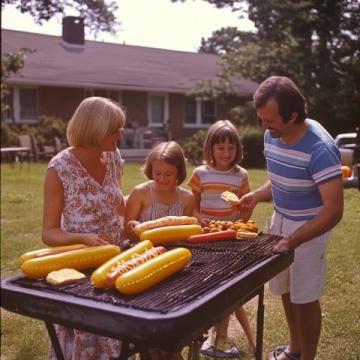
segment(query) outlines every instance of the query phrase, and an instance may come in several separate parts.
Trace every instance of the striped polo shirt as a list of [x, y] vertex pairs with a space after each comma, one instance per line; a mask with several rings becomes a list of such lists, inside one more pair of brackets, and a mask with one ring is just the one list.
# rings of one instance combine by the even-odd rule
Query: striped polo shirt
[[232, 191], [240, 197], [244, 194], [250, 191], [247, 171], [239, 166], [236, 166], [227, 171], [219, 171], [207, 165], [203, 165], [194, 169], [193, 173], [188, 182], [188, 184], [193, 191], [200, 193], [200, 211], [203, 216], [208, 219], [231, 220], [239, 219], [239, 212], [237, 211], [225, 201], [221, 199], [221, 193], [225, 191]]
[[322, 200], [318, 189], [318, 185], [341, 176], [341, 163], [339, 150], [329, 133], [317, 122], [313, 120], [307, 119], [308, 129], [304, 136], [298, 143], [291, 145], [284, 144], [280, 138], [272, 138], [268, 130], [264, 134], [264, 153], [267, 163], [268, 172], [272, 187], [272, 191], [274, 206], [275, 210], [287, 218], [296, 221], [310, 220], [320, 212], [323, 206]]

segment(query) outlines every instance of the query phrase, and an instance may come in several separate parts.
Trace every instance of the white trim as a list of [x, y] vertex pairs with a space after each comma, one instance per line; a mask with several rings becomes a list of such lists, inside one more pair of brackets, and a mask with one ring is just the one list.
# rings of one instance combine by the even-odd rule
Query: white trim
[[[148, 94], [147, 108], [148, 126], [151, 127], [156, 128], [160, 128], [164, 127], [169, 118], [169, 94], [166, 93], [150, 92]], [[156, 122], [152, 122], [151, 101], [151, 97], [153, 96], [160, 96], [164, 98], [164, 115], [163, 122], [161, 123]]]

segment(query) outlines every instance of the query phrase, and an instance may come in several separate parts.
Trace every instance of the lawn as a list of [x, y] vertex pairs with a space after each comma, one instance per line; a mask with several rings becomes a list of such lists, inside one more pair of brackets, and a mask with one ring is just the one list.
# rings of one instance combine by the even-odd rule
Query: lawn
[[[322, 299], [323, 327], [317, 356], [318, 360], [333, 359], [360, 359], [360, 313], [358, 304], [360, 269], [360, 191], [348, 188], [345, 192], [345, 210], [343, 219], [334, 231], [329, 247], [327, 289], [326, 294]], [[27, 251], [42, 247], [41, 232], [43, 178], [46, 168], [46, 164], [31, 164], [29, 168], [25, 164], [22, 169], [4, 164], [1, 168], [1, 275], [2, 279], [19, 272], [17, 260], [20, 255]], [[47, 359], [47, 335], [45, 327], [42, 322], [1, 310], [1, 359], [11, 360], [16, 359]], [[266, 288], [265, 299], [265, 316], [264, 349], [269, 350], [277, 344], [284, 342], [287, 337], [285, 323], [279, 298], [271, 295]], [[127, 164], [122, 186], [126, 194], [136, 184], [144, 180], [141, 174], [139, 164]], [[252, 216], [262, 229], [271, 213], [271, 203], [259, 205]], [[253, 188], [261, 184], [266, 179], [266, 172], [262, 170], [249, 170], [250, 181]], [[255, 326], [255, 310], [254, 301], [246, 305], [251, 321]], [[240, 333], [237, 340], [242, 348], [246, 348], [246, 343]]]

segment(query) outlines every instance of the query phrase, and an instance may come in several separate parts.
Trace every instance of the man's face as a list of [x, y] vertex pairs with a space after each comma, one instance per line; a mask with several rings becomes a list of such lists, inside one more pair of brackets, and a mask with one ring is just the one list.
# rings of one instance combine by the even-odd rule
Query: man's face
[[284, 137], [288, 132], [292, 125], [293, 121], [291, 118], [289, 122], [285, 123], [283, 117], [279, 114], [279, 110], [278, 103], [275, 98], [271, 97], [261, 108], [257, 109], [257, 115], [261, 122], [263, 128], [269, 130], [271, 137], [276, 138]]

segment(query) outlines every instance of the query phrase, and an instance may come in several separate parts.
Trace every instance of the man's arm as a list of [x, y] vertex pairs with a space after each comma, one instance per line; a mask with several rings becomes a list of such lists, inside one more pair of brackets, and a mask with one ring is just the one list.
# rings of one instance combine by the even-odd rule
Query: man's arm
[[287, 249], [291, 250], [308, 241], [330, 230], [341, 220], [343, 213], [343, 189], [342, 178], [338, 177], [325, 183], [320, 184], [318, 188], [323, 202], [323, 208], [318, 215], [317, 215], [311, 220], [307, 222], [286, 238], [281, 240], [274, 248], [275, 250], [282, 249]]

